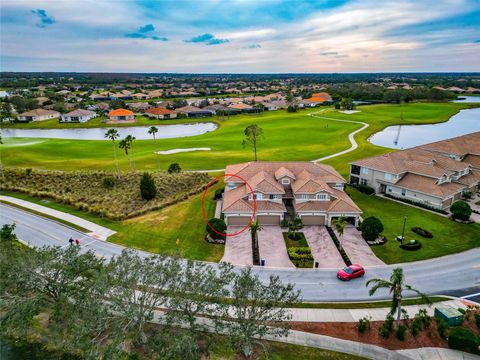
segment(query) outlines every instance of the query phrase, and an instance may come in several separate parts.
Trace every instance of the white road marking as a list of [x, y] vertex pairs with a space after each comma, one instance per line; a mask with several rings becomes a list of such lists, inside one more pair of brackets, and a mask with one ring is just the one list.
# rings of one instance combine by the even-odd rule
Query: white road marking
[[473, 297], [480, 296], [480, 293], [474, 293], [476, 294], [471, 294], [460, 297], [462, 299], [467, 299]]

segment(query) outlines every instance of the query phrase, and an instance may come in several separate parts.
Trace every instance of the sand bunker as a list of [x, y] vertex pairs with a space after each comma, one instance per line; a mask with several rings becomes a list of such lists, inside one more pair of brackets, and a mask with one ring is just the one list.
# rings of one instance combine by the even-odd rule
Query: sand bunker
[[188, 148], [184, 149], [180, 148], [178, 149], [174, 149], [162, 151], [158, 151], [154, 153], [161, 155], [166, 155], [184, 152], [201, 151], [209, 151], [212, 149], [210, 148]]
[[337, 112], [344, 114], [352, 114], [360, 112], [360, 110], [340, 110]]

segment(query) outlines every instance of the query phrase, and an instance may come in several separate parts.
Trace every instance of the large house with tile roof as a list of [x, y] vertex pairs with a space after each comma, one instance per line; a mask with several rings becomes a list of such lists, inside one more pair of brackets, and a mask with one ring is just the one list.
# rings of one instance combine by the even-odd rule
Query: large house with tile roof
[[463, 191], [475, 191], [480, 183], [480, 131], [470, 134], [419, 146], [413, 148], [355, 161], [350, 163], [350, 177], [349, 182], [354, 185], [363, 184], [373, 187], [376, 193], [384, 194], [441, 209], [446, 209], [455, 201], [461, 199]]
[[357, 225], [361, 214], [361, 210], [344, 191], [345, 179], [331, 166], [309, 162], [248, 162], [227, 166], [225, 180], [226, 184], [222, 208], [226, 224], [230, 226], [246, 226], [251, 220], [256, 220], [263, 225], [278, 225], [286, 218], [300, 217], [305, 225], [330, 225], [332, 220], [337, 217], [346, 217], [350, 223]]

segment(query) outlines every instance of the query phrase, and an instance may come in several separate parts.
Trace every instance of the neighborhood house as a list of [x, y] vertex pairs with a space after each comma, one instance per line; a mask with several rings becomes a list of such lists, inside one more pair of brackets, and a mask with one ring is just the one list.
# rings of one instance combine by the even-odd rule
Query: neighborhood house
[[42, 121], [51, 119], [58, 118], [60, 117], [60, 113], [56, 111], [38, 108], [38, 109], [33, 110], [25, 112], [21, 114], [17, 115], [17, 120], [20, 121], [27, 121], [25, 122], [34, 121]]
[[135, 117], [133, 112], [129, 110], [123, 109], [119, 108], [121, 109], [116, 109], [109, 112], [108, 116], [109, 116], [110, 121], [116, 122], [120, 122], [131, 121], [129, 122], [135, 121]]
[[81, 109], [77, 109], [62, 115], [61, 117], [61, 121], [64, 122], [82, 122], [80, 123], [86, 122], [97, 116], [96, 112], [88, 110]]
[[177, 117], [177, 113], [175, 111], [164, 108], [152, 108], [145, 111], [146, 115], [152, 118], [163, 119], [172, 119]]
[[350, 183], [354, 185], [367, 185], [373, 188], [377, 194], [386, 194], [401, 199], [405, 199], [440, 209], [446, 209], [454, 202], [460, 199], [464, 191], [474, 191], [480, 185], [480, 131], [471, 134], [382, 155], [351, 162]]
[[225, 174], [234, 174], [240, 177], [231, 176], [225, 178], [226, 185], [223, 202], [223, 212], [226, 224], [230, 226], [243, 226], [248, 224], [253, 216], [254, 208], [254, 198], [256, 202], [256, 212], [254, 217], [261, 225], [280, 225], [281, 220], [300, 217], [305, 225], [331, 225], [332, 218], [345, 217], [352, 224], [357, 225], [361, 212], [360, 208], [356, 205], [344, 191], [345, 179], [332, 167], [327, 165], [308, 162], [249, 162], [227, 166]]

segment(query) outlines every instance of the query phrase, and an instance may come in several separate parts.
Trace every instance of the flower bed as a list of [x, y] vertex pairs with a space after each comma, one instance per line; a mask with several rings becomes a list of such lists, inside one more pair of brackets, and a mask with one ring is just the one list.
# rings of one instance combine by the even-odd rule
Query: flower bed
[[4, 179], [0, 185], [0, 189], [6, 191], [15, 191], [39, 198], [49, 198], [55, 201], [73, 206], [77, 209], [114, 220], [120, 220], [141, 215], [153, 210], [157, 210], [176, 203], [202, 191], [211, 179], [207, 174], [199, 173], [182, 173], [178, 174], [152, 173], [157, 191], [156, 198], [147, 201], [141, 198], [139, 185], [143, 172], [137, 172], [123, 173], [118, 180], [113, 172], [97, 171], [76, 171], [72, 172], [52, 171], [42, 171], [27, 169], [4, 169]]
[[419, 227], [413, 227], [411, 230], [415, 233], [426, 238], [433, 238], [433, 234], [430, 232], [426, 230]]
[[401, 248], [405, 250], [413, 251], [417, 250], [421, 248], [421, 244], [419, 241], [415, 240], [410, 240], [410, 241], [403, 243], [405, 244], [400, 245]]

